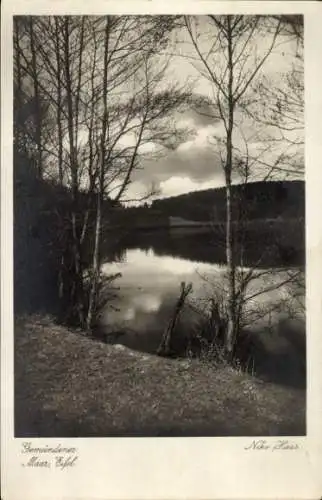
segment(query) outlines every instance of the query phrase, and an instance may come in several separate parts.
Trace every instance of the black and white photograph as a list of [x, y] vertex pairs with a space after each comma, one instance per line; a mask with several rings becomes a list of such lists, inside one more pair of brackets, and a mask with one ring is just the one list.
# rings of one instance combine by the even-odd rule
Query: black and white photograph
[[13, 108], [14, 394], [14, 432], [16, 438], [306, 436], [305, 200], [304, 67], [304, 16], [295, 14], [273, 15], [181, 15], [17, 15], [13, 17]]

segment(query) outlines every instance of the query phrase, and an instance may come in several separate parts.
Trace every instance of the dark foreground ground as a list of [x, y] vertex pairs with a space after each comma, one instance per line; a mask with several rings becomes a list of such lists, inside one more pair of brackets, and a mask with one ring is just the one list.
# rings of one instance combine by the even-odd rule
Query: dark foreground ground
[[292, 436], [305, 434], [305, 389], [265, 382], [227, 367], [215, 368], [198, 361], [172, 360], [134, 351], [119, 345], [108, 345], [94, 341], [56, 325], [48, 318], [34, 316], [16, 321], [15, 342], [15, 437], [33, 437], [150, 436]]

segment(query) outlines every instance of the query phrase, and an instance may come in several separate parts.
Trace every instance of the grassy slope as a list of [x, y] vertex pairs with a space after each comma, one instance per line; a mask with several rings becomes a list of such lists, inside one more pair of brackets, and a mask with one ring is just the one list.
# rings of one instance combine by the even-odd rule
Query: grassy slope
[[305, 391], [266, 383], [227, 368], [216, 369], [196, 361], [172, 360], [136, 352], [120, 346], [106, 345], [86, 338], [55, 325], [48, 318], [32, 317], [25, 320], [17, 320], [15, 337], [16, 347], [15, 374], [16, 407], [16, 436], [23, 436], [135, 436], [234, 435], [300, 435], [305, 433]]

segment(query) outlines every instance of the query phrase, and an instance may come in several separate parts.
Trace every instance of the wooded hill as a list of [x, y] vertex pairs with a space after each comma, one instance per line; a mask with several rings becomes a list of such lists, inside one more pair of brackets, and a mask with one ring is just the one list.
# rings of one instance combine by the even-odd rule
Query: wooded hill
[[[233, 198], [234, 211], [236, 219], [242, 215], [249, 220], [260, 219], [273, 219], [280, 217], [287, 219], [299, 218], [304, 218], [305, 210], [305, 185], [304, 181], [275, 181], [269, 182], [255, 182], [244, 185], [234, 185], [232, 194]], [[156, 200], [152, 204], [151, 208], [160, 212], [168, 216], [182, 217], [187, 219], [199, 221], [205, 221], [209, 220], [220, 221], [225, 219], [226, 207], [225, 209], [226, 197], [225, 187], [200, 191], [196, 191], [177, 196]]]

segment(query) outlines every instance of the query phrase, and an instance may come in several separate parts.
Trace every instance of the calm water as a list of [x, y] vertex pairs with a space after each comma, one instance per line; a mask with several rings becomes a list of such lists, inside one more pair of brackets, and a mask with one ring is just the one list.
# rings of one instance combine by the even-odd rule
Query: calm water
[[[188, 247], [191, 240], [186, 238], [172, 239], [167, 246], [163, 239], [162, 251], [157, 242], [150, 238], [149, 244], [141, 244], [140, 247], [123, 249], [120, 253], [118, 262], [106, 262], [103, 266], [103, 273], [108, 274], [121, 273], [121, 277], [114, 282], [114, 286], [118, 288], [115, 300], [103, 312], [101, 319], [101, 330], [105, 333], [118, 331], [120, 335], [115, 341], [131, 347], [147, 351], [155, 351], [159, 344], [161, 335], [169, 320], [180, 291], [180, 285], [181, 281], [191, 282], [193, 286], [193, 292], [190, 297], [192, 303], [205, 304], [205, 299], [217, 287], [222, 288], [224, 283], [225, 264], [213, 262], [214, 254], [208, 247], [209, 263], [203, 248], [202, 261], [196, 258], [197, 239], [193, 248]], [[263, 276], [252, 283], [249, 293], [253, 294], [285, 279], [285, 269], [266, 270], [262, 267]], [[264, 305], [279, 303], [287, 297], [287, 287], [282, 287], [277, 291], [269, 291], [250, 302], [250, 311]], [[181, 320], [184, 326], [188, 328], [199, 318], [187, 304]]]

